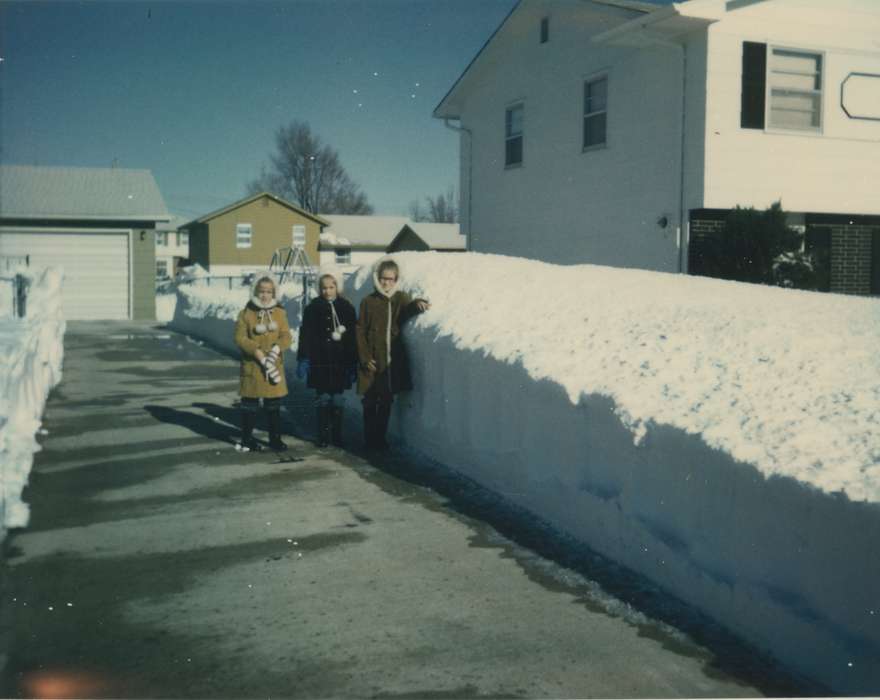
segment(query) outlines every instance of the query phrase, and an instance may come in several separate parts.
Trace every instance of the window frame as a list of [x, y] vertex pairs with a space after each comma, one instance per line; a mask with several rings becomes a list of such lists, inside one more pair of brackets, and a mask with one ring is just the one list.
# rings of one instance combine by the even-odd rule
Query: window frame
[[[524, 100], [518, 100], [508, 104], [505, 108], [504, 129], [504, 165], [505, 169], [523, 168], [524, 158]], [[519, 140], [519, 161], [508, 161], [509, 155], [508, 144], [516, 140]], [[520, 126], [520, 131], [511, 134], [510, 130], [513, 119], [508, 117], [517, 109], [521, 111]]]
[[[826, 68], [827, 64], [825, 51], [817, 49], [809, 49], [780, 44], [774, 44], [767, 42], [766, 47], [767, 53], [765, 75], [765, 100], [764, 131], [772, 133], [798, 134], [805, 135], [820, 135], [824, 132], [825, 112], [824, 107]], [[773, 89], [771, 77], [774, 72], [781, 73], [781, 71], [775, 71], [771, 68], [775, 51], [785, 52], [818, 58], [818, 75], [819, 89], [810, 91], [806, 90], [788, 90], [797, 94], [813, 94], [818, 96], [818, 126], [805, 128], [781, 126], [771, 124]]]
[[155, 246], [168, 247], [168, 232], [164, 231], [155, 231]]
[[[158, 259], [155, 261], [156, 267], [156, 277], [162, 279], [169, 277], [168, 270], [168, 261], [165, 259]], [[160, 271], [160, 266], [162, 266], [162, 271]]]
[[[293, 224], [291, 230], [291, 247], [305, 247], [307, 242], [307, 227], [303, 224]], [[297, 233], [302, 232], [302, 241], [301, 246], [297, 242]]]
[[[235, 241], [236, 245], [236, 249], [248, 249], [252, 248], [253, 240], [253, 224], [245, 222], [236, 223], [236, 237]], [[246, 246], [243, 242], [242, 235], [246, 233], [247, 235], [247, 241]]]
[[178, 232], [178, 236], [177, 240], [179, 246], [189, 246], [189, 232], [186, 230], [182, 230]]
[[[581, 100], [581, 111], [582, 115], [580, 124], [581, 132], [581, 136], [582, 152], [587, 152], [604, 149], [608, 147], [608, 111], [609, 83], [610, 85], [609, 73], [606, 71], [587, 76], [582, 79]], [[605, 104], [603, 109], [590, 112], [586, 112], [587, 87], [601, 81], [605, 81]], [[605, 114], [604, 135], [603, 141], [587, 145], [586, 142], [586, 127], [587, 119]]]
[[351, 255], [352, 251], [351, 247], [346, 247], [342, 248], [335, 248], [334, 251], [335, 256], [334, 259], [336, 264], [351, 264]]

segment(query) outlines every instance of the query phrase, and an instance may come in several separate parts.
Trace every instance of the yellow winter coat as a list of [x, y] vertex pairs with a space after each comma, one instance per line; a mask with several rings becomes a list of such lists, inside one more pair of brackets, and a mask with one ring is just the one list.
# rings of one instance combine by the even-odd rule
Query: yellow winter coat
[[[248, 398], [276, 398], [286, 396], [288, 392], [283, 363], [284, 353], [291, 345], [290, 330], [285, 310], [273, 301], [270, 306], [261, 309], [253, 299], [239, 314], [235, 327], [234, 340], [241, 351], [240, 374], [240, 396]], [[253, 355], [257, 349], [267, 354], [275, 343], [280, 347], [281, 353], [277, 365], [281, 378], [280, 383], [275, 385], [270, 383], [263, 368]], [[258, 334], [258, 324], [263, 332]]]

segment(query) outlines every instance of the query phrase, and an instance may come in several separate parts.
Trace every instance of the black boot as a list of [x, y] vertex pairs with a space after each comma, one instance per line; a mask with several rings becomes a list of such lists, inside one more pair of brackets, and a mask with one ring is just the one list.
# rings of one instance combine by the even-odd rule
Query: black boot
[[269, 434], [269, 447], [276, 452], [287, 451], [288, 447], [281, 439], [281, 419], [280, 410], [268, 410], [267, 415]]
[[318, 405], [317, 410], [317, 433], [316, 446], [320, 448], [327, 447], [330, 441], [331, 436], [330, 415], [331, 406]]
[[253, 437], [253, 431], [255, 424], [256, 414], [252, 411], [243, 410], [241, 418], [241, 438], [240, 445], [245, 448], [251, 451], [258, 452], [262, 450], [262, 446]]
[[343, 447], [342, 434], [343, 410], [341, 406], [332, 406], [331, 409], [330, 419], [331, 431], [331, 441], [334, 446]]

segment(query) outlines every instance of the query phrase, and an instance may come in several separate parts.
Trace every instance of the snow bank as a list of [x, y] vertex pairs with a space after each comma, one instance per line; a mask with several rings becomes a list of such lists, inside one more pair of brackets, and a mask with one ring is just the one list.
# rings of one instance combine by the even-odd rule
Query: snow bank
[[[588, 395], [606, 396], [614, 402], [614, 410], [639, 445], [651, 425], [676, 427], [741, 461], [755, 465], [765, 476], [788, 476], [828, 493], [843, 492], [852, 500], [880, 503], [880, 301], [644, 271], [583, 265], [563, 267], [515, 258], [479, 254], [453, 255], [401, 255], [412, 292], [430, 299], [434, 308], [415, 325], [451, 339], [456, 349], [476, 352], [504, 363], [521, 365], [532, 379], [552, 381], [564, 389], [573, 406]], [[365, 267], [355, 277], [354, 288], [373, 286]]]
[[[880, 373], [880, 301], [756, 286], [702, 278], [593, 266], [557, 266], [515, 258], [476, 254], [405, 253], [393, 256], [404, 265], [403, 287], [432, 301], [432, 310], [412, 321], [406, 331], [416, 389], [396, 401], [391, 429], [399, 445], [460, 471], [584, 541], [595, 550], [653, 580], [798, 671], [844, 694], [877, 694], [880, 689], [880, 611], [876, 584], [880, 575]], [[232, 350], [232, 320], [188, 319]], [[372, 290], [371, 269], [362, 267], [346, 284], [346, 295], [355, 303]], [[357, 427], [358, 397], [348, 392], [350, 429]]]
[[38, 273], [30, 273], [31, 285], [27, 301], [27, 318], [0, 320], [0, 540], [8, 528], [26, 526], [29, 518], [29, 510], [20, 497], [31, 470], [34, 453], [40, 449], [35, 437], [41, 425], [41, 418], [48, 394], [61, 378], [65, 324], [62, 317], [61, 302], [62, 275], [58, 270], [50, 268]]

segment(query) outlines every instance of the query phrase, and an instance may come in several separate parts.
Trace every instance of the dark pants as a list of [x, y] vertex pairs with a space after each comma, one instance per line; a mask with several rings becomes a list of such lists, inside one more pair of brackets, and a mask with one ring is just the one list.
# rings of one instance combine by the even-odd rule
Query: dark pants
[[364, 417], [364, 431], [365, 443], [368, 448], [384, 449], [388, 446], [385, 438], [394, 397], [389, 388], [383, 383], [376, 382], [364, 395], [362, 401]]

